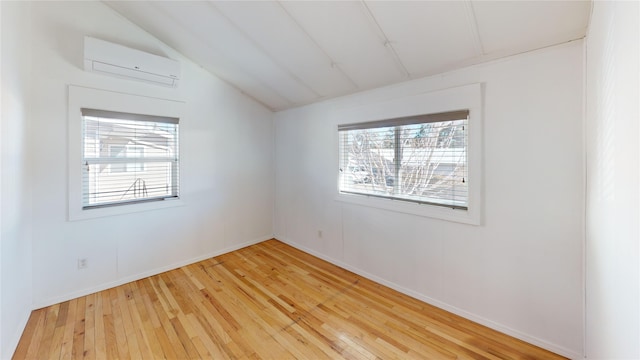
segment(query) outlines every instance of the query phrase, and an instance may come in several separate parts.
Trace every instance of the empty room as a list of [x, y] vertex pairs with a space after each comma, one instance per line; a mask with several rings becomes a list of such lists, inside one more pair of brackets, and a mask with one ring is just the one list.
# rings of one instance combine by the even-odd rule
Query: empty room
[[1, 34], [0, 283], [0, 359], [640, 359], [640, 3], [636, 1], [368, 1], [0, 1]]

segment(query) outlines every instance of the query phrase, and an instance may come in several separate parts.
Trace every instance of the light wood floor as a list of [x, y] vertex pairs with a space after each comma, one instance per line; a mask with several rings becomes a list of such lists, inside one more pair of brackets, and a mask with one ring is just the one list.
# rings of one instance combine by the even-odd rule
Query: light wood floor
[[14, 359], [65, 359], [69, 358], [108, 359], [291, 359], [412, 359], [563, 359], [558, 356], [416, 300], [311, 256], [275, 240], [271, 240], [253, 246], [111, 289], [34, 311], [14, 355]]

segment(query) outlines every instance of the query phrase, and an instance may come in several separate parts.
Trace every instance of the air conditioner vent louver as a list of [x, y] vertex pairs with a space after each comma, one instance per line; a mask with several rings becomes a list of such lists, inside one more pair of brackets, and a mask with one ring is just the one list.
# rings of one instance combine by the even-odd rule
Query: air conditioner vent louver
[[86, 71], [102, 73], [122, 78], [132, 79], [163, 86], [172, 87], [177, 87], [180, 79], [180, 63], [171, 59], [151, 54], [91, 37], [85, 36], [84, 43], [84, 66]]

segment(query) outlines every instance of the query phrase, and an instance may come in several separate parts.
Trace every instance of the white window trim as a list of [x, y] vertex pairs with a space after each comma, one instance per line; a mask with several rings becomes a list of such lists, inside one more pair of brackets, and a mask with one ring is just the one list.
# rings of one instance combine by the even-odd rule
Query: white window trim
[[[474, 225], [480, 225], [482, 220], [483, 164], [483, 154], [482, 133], [483, 129], [482, 84], [472, 84], [453, 88], [416, 95], [344, 110], [340, 111], [337, 115], [338, 124], [347, 124], [373, 121], [425, 114], [429, 114], [468, 109], [469, 113], [467, 154], [468, 168], [468, 208], [464, 210], [426, 204], [420, 204], [394, 199], [385, 199], [359, 194], [348, 194], [339, 192], [338, 176], [339, 158], [337, 152], [335, 158], [337, 201], [415, 215]], [[338, 149], [338, 134], [337, 126], [334, 132], [335, 136], [334, 149]]]
[[[83, 209], [82, 200], [82, 169], [80, 165], [82, 161], [82, 117], [80, 108], [88, 108], [130, 113], [180, 118], [180, 125], [184, 124], [183, 118], [185, 103], [181, 101], [157, 98], [102, 90], [73, 85], [69, 85], [68, 92], [68, 219], [72, 221], [89, 219], [159, 209], [184, 205], [183, 201], [179, 198], [159, 201], [135, 203], [101, 208]], [[180, 193], [184, 191], [184, 181], [180, 175]], [[182, 165], [178, 171], [182, 172]], [[179, 144], [182, 138], [178, 138]], [[178, 136], [182, 137], [181, 131]]]

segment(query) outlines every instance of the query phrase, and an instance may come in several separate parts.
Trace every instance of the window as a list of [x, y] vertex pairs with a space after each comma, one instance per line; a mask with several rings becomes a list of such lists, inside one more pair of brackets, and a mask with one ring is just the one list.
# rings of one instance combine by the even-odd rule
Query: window
[[466, 210], [468, 205], [467, 130], [469, 110], [413, 116], [338, 126], [340, 160], [339, 187], [340, 193], [358, 194], [454, 208]]
[[333, 113], [334, 124], [334, 168], [336, 172], [335, 200], [345, 204], [347, 210], [356, 207], [366, 207], [471, 225], [481, 225], [483, 216], [483, 160], [483, 84], [477, 83], [364, 103], [351, 107], [344, 106]]
[[152, 91], [144, 95], [110, 91], [74, 85], [68, 85], [68, 160], [67, 164], [68, 174], [68, 221], [77, 221], [142, 212], [169, 209], [185, 205], [184, 197], [189, 193], [188, 178], [182, 176], [185, 167], [181, 161], [184, 154], [181, 139], [184, 127], [189, 124], [184, 101], [157, 97]]
[[133, 203], [164, 200], [179, 197], [179, 171], [178, 118], [144, 115], [82, 108], [82, 210]]

